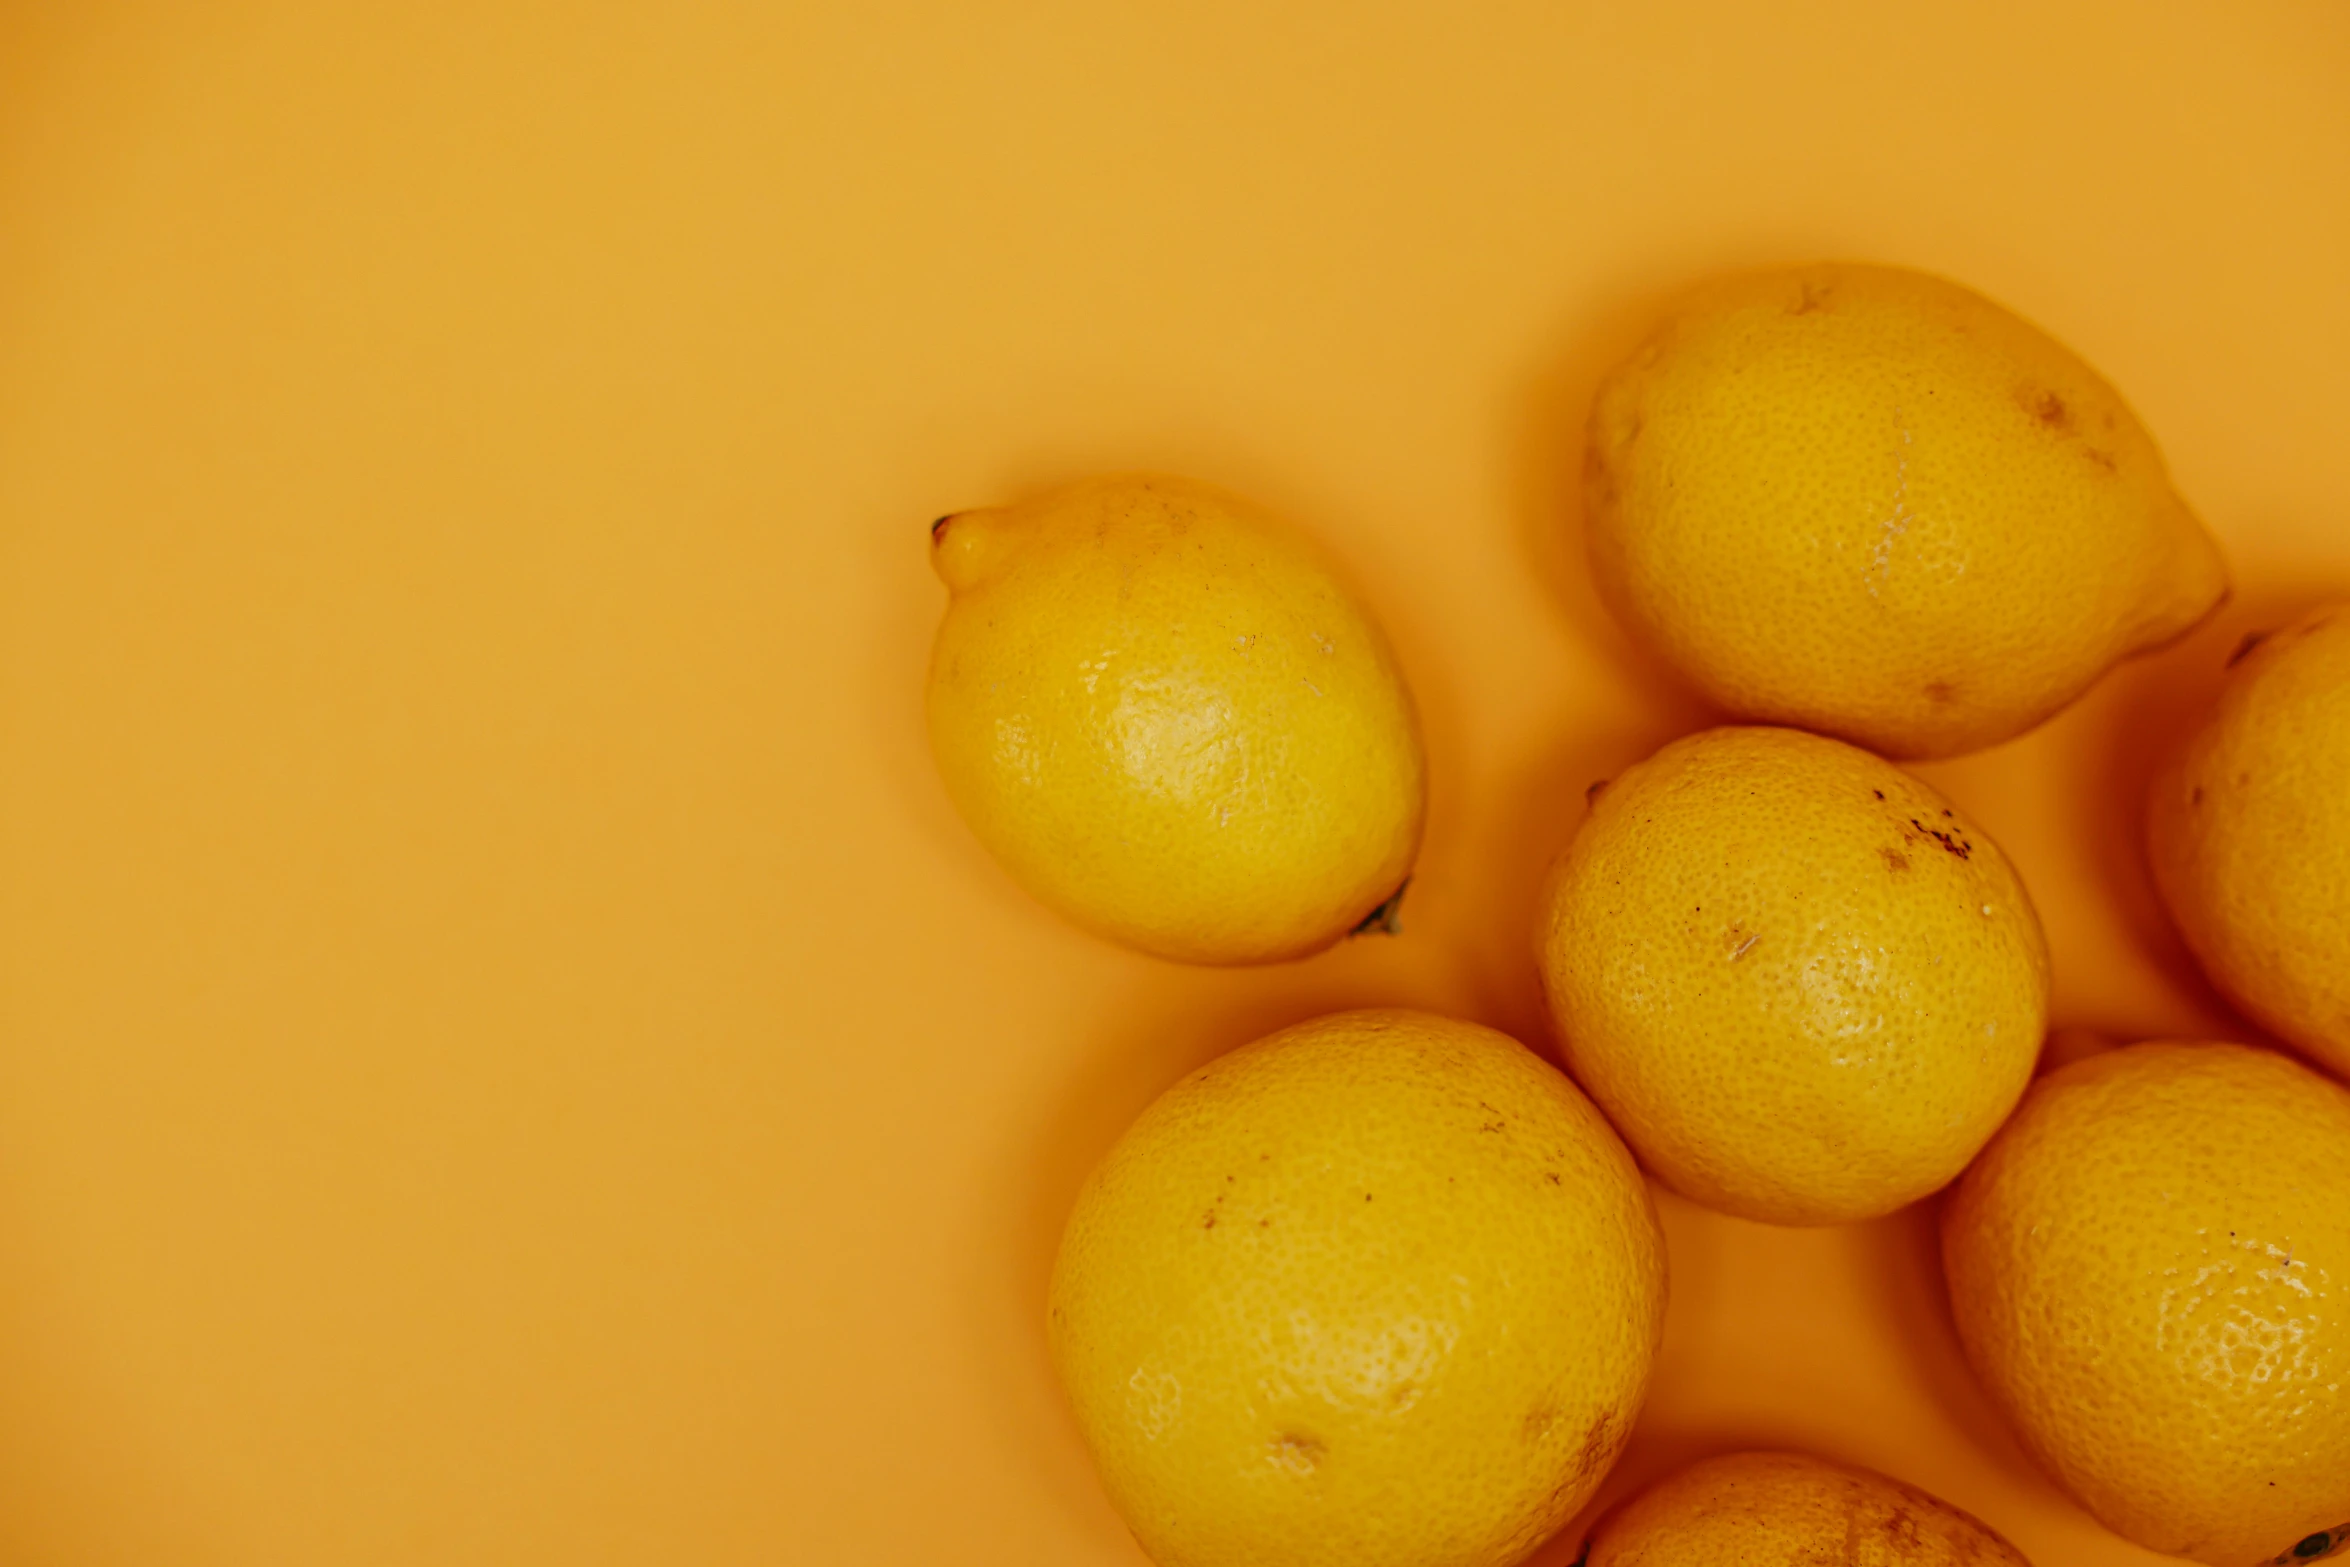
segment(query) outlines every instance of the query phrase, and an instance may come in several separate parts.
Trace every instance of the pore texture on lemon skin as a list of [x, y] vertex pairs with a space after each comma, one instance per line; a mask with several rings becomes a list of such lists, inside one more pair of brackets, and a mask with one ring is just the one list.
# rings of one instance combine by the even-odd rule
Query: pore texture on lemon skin
[[1941, 1187], [1962, 1170], [2024, 1092], [2045, 1028], [2049, 981], [2046, 947], [2031, 900], [1996, 844], [1936, 792], [1879, 758], [1837, 740], [1786, 729], [1729, 726], [1676, 740], [1602, 788], [1547, 880], [1535, 935], [1546, 993], [1567, 1065], [1659, 1180], [1697, 1201], [1745, 1217], [1787, 1225], [1845, 1222], [1890, 1212]]
[[1509, 1567], [1565, 1523], [1596, 1490], [1633, 1430], [1663, 1326], [1664, 1242], [1633, 1159], [1591, 1103], [1560, 1073], [1504, 1034], [1426, 1013], [1347, 1012], [1301, 1024], [1229, 1054], [1174, 1086], [1139, 1118], [1085, 1184], [1066, 1229], [1049, 1291], [1052, 1358], [1109, 1497], [1160, 1567]]
[[2241, 1045], [2158, 1042], [2125, 1047], [2069, 1064], [2041, 1079], [1944, 1205], [1942, 1246], [1954, 1317], [1968, 1359], [2035, 1459], [2102, 1523], [2147, 1548], [2221, 1567], [2318, 1556], [2332, 1550], [2350, 1513], [2350, 1090], [2280, 1053]]
[[2074, 699], [2118, 659], [2174, 639], [2218, 607], [2227, 585], [2217, 548], [2175, 492], [2155, 445], [2112, 387], [2054, 339], [1978, 294], [1927, 274], [1885, 267], [1824, 264], [1730, 278], [1694, 292], [1600, 388], [1588, 422], [1584, 488], [1591, 560], [1599, 591], [1636, 638], [1736, 716], [1834, 734], [1897, 758], [1946, 756], [1985, 747], [2031, 728]]
[[1130, 475], [1084, 482], [1015, 506], [953, 514], [933, 527], [932, 563], [952, 594], [931, 657], [927, 705], [931, 746], [947, 790], [976, 835], [1024, 887], [1070, 920], [1159, 956], [1200, 963], [1263, 963], [1301, 956], [1336, 942], [1401, 893], [1418, 848], [1425, 810], [1425, 765], [1415, 710], [1390, 646], [1367, 610], [1304, 539], [1241, 498], [1183, 479]]

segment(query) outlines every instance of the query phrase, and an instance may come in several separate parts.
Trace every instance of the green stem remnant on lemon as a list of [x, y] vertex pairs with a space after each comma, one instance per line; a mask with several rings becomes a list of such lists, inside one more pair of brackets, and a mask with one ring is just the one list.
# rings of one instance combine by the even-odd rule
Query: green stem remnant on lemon
[[932, 560], [952, 596], [933, 648], [927, 717], [933, 752], [951, 797], [988, 850], [1034, 895], [1080, 925], [1151, 953], [1203, 964], [1261, 963], [1303, 956], [1341, 939], [1398, 896], [1419, 848], [1426, 774], [1414, 706], [1386, 639], [1366, 609], [1303, 539], [1239, 497], [1182, 479], [1125, 476], [1082, 483], [1016, 506], [951, 514], [932, 525]]

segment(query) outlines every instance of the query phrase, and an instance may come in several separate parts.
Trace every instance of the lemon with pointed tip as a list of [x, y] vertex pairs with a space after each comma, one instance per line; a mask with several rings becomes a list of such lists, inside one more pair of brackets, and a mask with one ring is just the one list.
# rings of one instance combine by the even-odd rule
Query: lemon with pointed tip
[[1565, 1523], [1596, 1489], [1632, 1431], [1662, 1330], [1665, 1255], [1655, 1214], [1632, 1158], [1596, 1109], [1563, 1075], [1502, 1033], [1427, 1013], [1373, 1010], [1314, 1019], [1232, 1052], [1172, 1087], [1134, 1123], [1083, 1187], [1065, 1231], [1049, 1294], [1052, 1358], [1110, 1497], [1158, 1567], [1509, 1567]]
[[1593, 1532], [1580, 1567], [1856, 1567], [2031, 1567], [2025, 1556], [1979, 1519], [1918, 1488], [1866, 1469], [1794, 1452], [1742, 1452], [1700, 1461], [1665, 1478], [1606, 1516]]
[[2153, 442], [2114, 389], [2061, 343], [1982, 296], [1929, 274], [1878, 266], [1818, 265], [1731, 278], [1696, 293], [1601, 386], [1588, 424], [1585, 495], [1591, 560], [1601, 592], [1634, 636], [1737, 717], [1831, 733], [1896, 758], [1951, 755], [1993, 744], [2032, 727], [2074, 699], [2119, 658], [2166, 643], [2204, 618], [2225, 596], [2225, 573], [2215, 545], [2176, 493]]
[[1270, 962], [1313, 953], [1393, 906], [1417, 854], [1425, 808], [1425, 764], [1414, 706], [1389, 643], [1367, 609], [1302, 537], [1241, 497], [1185, 479], [1132, 475], [1083, 482], [1014, 506], [956, 513], [933, 525], [933, 564], [952, 595], [933, 648], [927, 727], [947, 791], [984, 845], [1036, 897], [1086, 928], [1160, 956], [1210, 965]]

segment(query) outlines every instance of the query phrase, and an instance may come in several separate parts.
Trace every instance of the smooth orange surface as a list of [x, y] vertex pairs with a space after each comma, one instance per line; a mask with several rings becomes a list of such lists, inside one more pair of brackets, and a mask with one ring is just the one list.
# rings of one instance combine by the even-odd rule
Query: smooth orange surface
[[[1338, 1005], [1425, 1005], [1539, 1037], [1528, 929], [1537, 878], [1594, 780], [1702, 720], [1598, 611], [1572, 535], [1578, 428], [1592, 384], [1670, 292], [1724, 266], [1840, 255], [1940, 269], [2041, 321], [2125, 390], [2232, 558], [2241, 588], [2220, 620], [2019, 743], [1922, 772], [1998, 836], [2035, 892], [2052, 940], [2058, 1022], [2111, 1035], [2238, 1032], [2157, 916], [2134, 845], [2138, 781], [2242, 632], [2350, 584], [2350, 13], [2334, 2], [1981, 4], [1008, 5], [16, 4], [0, 17], [0, 1560], [62, 1564], [1128, 1564], [1138, 1557], [1094, 1484], [1044, 1361], [1041, 1297], [1054, 1238], [1081, 1173], [1153, 1094], [1208, 1054]], [[924, 560], [930, 518], [1113, 467], [1187, 471], [1276, 505], [1342, 551], [1383, 613], [1426, 711], [1432, 822], [1403, 934], [1270, 971], [1200, 972], [1129, 955], [1068, 928], [1015, 891], [954, 817], [925, 754], [919, 691], [942, 595]], [[1854, 1229], [1779, 1233], [1665, 1202], [1676, 1289], [1654, 1399], [1605, 1500], [1703, 1450], [1796, 1443], [1888, 1471], [1981, 1515], [2046, 1567], [2141, 1564], [2031, 1471], [1957, 1361], [1922, 1211]]]

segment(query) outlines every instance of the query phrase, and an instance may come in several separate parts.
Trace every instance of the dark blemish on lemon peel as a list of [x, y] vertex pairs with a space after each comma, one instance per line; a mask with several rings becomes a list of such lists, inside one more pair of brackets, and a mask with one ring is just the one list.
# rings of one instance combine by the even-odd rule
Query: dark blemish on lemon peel
[[1955, 702], [1957, 694], [1955, 688], [1950, 683], [1942, 681], [1929, 682], [1925, 689], [1925, 695], [1936, 704], [1945, 705]]
[[2084, 447], [2084, 455], [2093, 463], [2109, 474], [2116, 472], [2119, 464], [2113, 454], [2091, 447]]
[[2270, 636], [2272, 632], [2265, 630], [2255, 630], [2246, 634], [2228, 658], [2224, 667], [2232, 668], [2246, 657]]
[[2059, 431], [2070, 427], [2072, 414], [2061, 397], [2052, 390], [2026, 388], [2020, 397], [2026, 408], [2040, 424]]
[[1412, 879], [1407, 876], [1391, 895], [1368, 914], [1348, 933], [1353, 936], [1372, 934], [1396, 935], [1400, 933], [1400, 905]]
[[[2292, 1548], [2291, 1557], [2296, 1560], [2311, 1560], [2329, 1553], [2340, 1545], [2345, 1538], [2350, 1538], [2350, 1523], [2329, 1531], [2324, 1531], [2305, 1537]], [[2286, 1560], [2280, 1556], [2279, 1561]]]
[[1611, 780], [1603, 778], [1590, 783], [1585, 791], [1587, 807], [1595, 806], [1598, 799], [1608, 786]]
[[1587, 1478], [1604, 1466], [1611, 1443], [1614, 1410], [1610, 1408], [1601, 1411], [1584, 1434], [1576, 1456], [1576, 1475], [1578, 1479]]
[[1910, 863], [1907, 857], [1894, 848], [1881, 848], [1879, 852], [1891, 871], [1898, 872], [1908, 869]]
[[1909, 821], [1909, 826], [1922, 836], [1938, 842], [1944, 850], [1963, 860], [1971, 857], [1971, 845], [1957, 831], [1947, 832], [1925, 826], [1913, 817]]
[[1563, 1177], [1557, 1172], [1545, 1171], [1545, 1177], [1552, 1185], [1563, 1185]]

